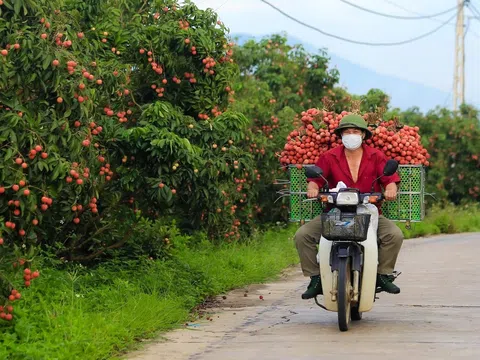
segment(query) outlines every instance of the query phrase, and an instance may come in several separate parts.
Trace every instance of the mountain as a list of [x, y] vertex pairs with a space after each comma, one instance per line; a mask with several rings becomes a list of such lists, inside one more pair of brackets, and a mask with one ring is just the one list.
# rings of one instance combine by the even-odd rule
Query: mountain
[[[451, 94], [435, 88], [393, 76], [385, 75], [377, 73], [373, 70], [340, 57], [330, 52], [327, 53], [330, 58], [330, 67], [337, 67], [340, 73], [340, 85], [344, 87], [352, 94], [365, 94], [370, 88], [377, 88], [390, 95], [392, 107], [397, 107], [403, 110], [416, 106], [421, 110], [425, 112], [438, 106], [448, 106], [451, 98]], [[298, 44], [302, 44], [306, 50], [312, 53], [317, 53], [318, 49], [313, 45], [305, 43], [297, 38], [289, 36], [288, 43], [292, 45]], [[259, 40], [264, 36], [255, 36], [248, 34], [239, 33], [237, 34], [232, 34], [232, 38], [236, 38], [239, 45], [251, 39]]]

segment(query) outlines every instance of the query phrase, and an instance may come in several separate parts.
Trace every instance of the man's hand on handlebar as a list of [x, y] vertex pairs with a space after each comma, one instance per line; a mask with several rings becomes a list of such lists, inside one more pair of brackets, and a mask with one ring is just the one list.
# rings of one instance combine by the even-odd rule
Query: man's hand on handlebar
[[310, 198], [314, 198], [318, 197], [319, 192], [319, 188], [317, 184], [314, 182], [309, 182], [307, 186], [307, 197]]
[[[385, 200], [390, 201], [394, 201], [397, 197], [397, 190], [398, 192], [397, 186], [395, 183], [391, 183], [386, 186], [385, 190], [384, 195]], [[307, 186], [307, 197], [310, 198], [314, 198], [318, 197], [319, 192], [319, 188], [317, 184], [314, 182], [309, 182]]]

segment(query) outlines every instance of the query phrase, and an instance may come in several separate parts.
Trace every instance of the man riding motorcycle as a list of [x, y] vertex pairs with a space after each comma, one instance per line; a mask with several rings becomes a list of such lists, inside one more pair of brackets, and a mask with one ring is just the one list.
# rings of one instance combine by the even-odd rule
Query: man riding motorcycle
[[[387, 158], [382, 152], [363, 143], [363, 141], [371, 138], [372, 134], [368, 128], [366, 121], [359, 115], [350, 114], [344, 117], [335, 131], [336, 135], [342, 139], [343, 145], [332, 149], [323, 154], [315, 164], [323, 170], [323, 175], [330, 184], [337, 184], [341, 181], [345, 183], [347, 187], [357, 188], [361, 192], [370, 192], [372, 184], [382, 174]], [[303, 274], [311, 278], [308, 288], [302, 295], [302, 299], [309, 299], [322, 294], [322, 287], [319, 266], [317, 260], [317, 249], [321, 236], [321, 216], [317, 217], [300, 227], [295, 234], [295, 243], [300, 259]], [[400, 289], [392, 281], [392, 275], [404, 237], [402, 231], [390, 220], [380, 215], [378, 224], [378, 241], [379, 245], [377, 279], [377, 285], [387, 292], [394, 294], [400, 293]], [[393, 176], [384, 176], [375, 183], [375, 192], [380, 192], [383, 185], [386, 200], [396, 200], [400, 178], [396, 172]], [[307, 179], [307, 197], [312, 198], [317, 197], [320, 189], [324, 184], [324, 179]], [[380, 214], [381, 210], [380, 205], [376, 204]]]

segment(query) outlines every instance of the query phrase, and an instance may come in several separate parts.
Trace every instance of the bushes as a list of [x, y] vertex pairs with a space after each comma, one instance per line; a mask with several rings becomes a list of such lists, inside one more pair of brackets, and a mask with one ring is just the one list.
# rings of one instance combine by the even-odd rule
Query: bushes
[[[480, 231], [480, 208], [476, 205], [455, 206], [449, 205], [443, 207], [436, 205], [431, 208], [427, 211], [427, 215], [424, 221], [419, 223], [413, 223], [411, 229], [407, 230], [404, 224], [399, 224], [406, 238], [410, 238], [434, 235], [439, 234], [449, 234], [467, 232], [476, 232]], [[451, 216], [454, 212], [455, 216]]]

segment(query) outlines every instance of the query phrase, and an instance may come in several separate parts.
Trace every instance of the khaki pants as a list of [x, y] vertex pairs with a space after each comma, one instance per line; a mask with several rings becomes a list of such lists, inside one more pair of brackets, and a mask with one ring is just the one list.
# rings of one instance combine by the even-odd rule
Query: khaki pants
[[[295, 235], [295, 243], [300, 259], [302, 271], [305, 276], [312, 276], [319, 275], [319, 266], [316, 258], [318, 251], [316, 246], [319, 242], [321, 237], [321, 217], [318, 216], [309, 222], [301, 226], [297, 231]], [[381, 215], [380, 214], [378, 225], [378, 239], [379, 247], [378, 262], [379, 260], [378, 271], [379, 274], [391, 274], [394, 270], [398, 255], [403, 242], [404, 237], [402, 232], [393, 222]]]

